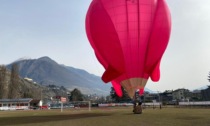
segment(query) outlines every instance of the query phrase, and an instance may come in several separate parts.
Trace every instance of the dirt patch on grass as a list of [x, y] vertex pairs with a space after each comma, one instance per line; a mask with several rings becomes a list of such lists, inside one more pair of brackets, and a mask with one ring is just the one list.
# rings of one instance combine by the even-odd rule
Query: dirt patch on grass
[[38, 115], [40, 116], [32, 115], [34, 116], [14, 117], [4, 117], [0, 118], [0, 124], [1, 126], [3, 125], [7, 126], [5, 125], [17, 125], [35, 123], [40, 122], [38, 123], [48, 122], [57, 121], [68, 120], [72, 120], [86, 118], [98, 117], [105, 116], [111, 116], [111, 114], [109, 113], [81, 113], [77, 114], [73, 114], [57, 115], [42, 116]]

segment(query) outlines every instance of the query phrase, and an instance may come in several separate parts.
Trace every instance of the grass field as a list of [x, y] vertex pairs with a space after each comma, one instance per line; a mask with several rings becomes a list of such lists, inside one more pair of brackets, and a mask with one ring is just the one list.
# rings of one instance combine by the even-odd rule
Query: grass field
[[0, 111], [0, 126], [13, 126], [11, 125], [20, 126], [138, 126], [136, 125], [143, 126], [210, 126], [210, 109], [208, 108], [199, 109], [185, 108], [173, 108], [153, 109], [144, 109], [142, 114], [132, 114], [132, 107], [122, 107], [120, 108], [103, 108], [93, 109], [89, 112], [88, 110], [74, 110], [76, 109], [65, 110], [61, 113], [60, 110], [44, 110], [10, 111]]

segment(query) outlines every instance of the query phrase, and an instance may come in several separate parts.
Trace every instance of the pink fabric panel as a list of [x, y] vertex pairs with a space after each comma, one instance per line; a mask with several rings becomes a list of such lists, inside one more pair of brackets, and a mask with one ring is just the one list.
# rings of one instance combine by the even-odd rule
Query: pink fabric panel
[[144, 88], [143, 88], [139, 90], [139, 94], [141, 97], [144, 93]]
[[120, 82], [119, 84], [117, 81], [113, 81], [111, 82], [114, 89], [116, 93], [119, 97], [122, 97], [123, 94], [122, 93]]
[[125, 72], [124, 69], [124, 60], [122, 50], [118, 36], [113, 24], [113, 22], [111, 21], [109, 16], [104, 9], [103, 6], [99, 0], [95, 1], [94, 0], [92, 4], [93, 4], [89, 10], [87, 16], [86, 27], [88, 34], [86, 34], [90, 37], [88, 37], [91, 44], [94, 49], [98, 59], [102, 64], [106, 70], [103, 75], [101, 79], [105, 82], [108, 82], [119, 76], [123, 73]]
[[160, 61], [165, 50], [168, 44], [169, 39], [170, 35], [171, 27], [171, 23], [169, 11], [167, 6], [164, 0], [159, 0], [158, 3], [157, 9], [153, 25], [149, 42], [146, 62], [145, 69], [145, 73], [154, 75], [150, 78], [154, 81], [158, 81], [160, 77], [160, 73], [159, 69]]

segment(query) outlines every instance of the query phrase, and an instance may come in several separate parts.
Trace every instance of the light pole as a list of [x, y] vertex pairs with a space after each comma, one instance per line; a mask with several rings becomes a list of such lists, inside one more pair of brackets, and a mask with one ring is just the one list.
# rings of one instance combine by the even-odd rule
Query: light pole
[[162, 108], [161, 105], [162, 104], [160, 96], [160, 91], [157, 91], [159, 97], [159, 101], [160, 109]]

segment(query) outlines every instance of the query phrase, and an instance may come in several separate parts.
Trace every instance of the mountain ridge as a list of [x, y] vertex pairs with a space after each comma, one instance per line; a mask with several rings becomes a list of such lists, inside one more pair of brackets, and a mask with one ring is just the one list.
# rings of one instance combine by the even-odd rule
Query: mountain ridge
[[[73, 66], [67, 66], [63, 64], [59, 64], [48, 56], [44, 56], [36, 59], [27, 58], [23, 58], [15, 61], [8, 65], [7, 64], [7, 68], [11, 69], [11, 64], [16, 63], [19, 67], [19, 73], [22, 78], [26, 77], [31, 78], [36, 82], [42, 85], [52, 85], [63, 86], [72, 91], [75, 87], [76, 88], [80, 89], [84, 94], [94, 94], [105, 95], [109, 95], [110, 91], [111, 85], [110, 83], [105, 84], [101, 79], [100, 77], [90, 73], [82, 69], [71, 67]], [[145, 88], [145, 91], [152, 92], [154, 92], [152, 90]]]
[[[111, 85], [103, 83], [101, 79], [97, 76], [93, 74], [91, 74], [84, 70], [72, 67], [61, 65], [57, 63], [57, 62], [46, 56], [35, 59], [27, 59], [19, 60], [12, 63], [16, 63], [19, 67], [19, 73], [22, 78], [27, 77], [32, 78], [34, 81], [43, 85], [49, 85], [51, 84], [60, 86], [64, 86], [69, 89], [72, 90], [73, 88], [77, 88], [81, 89], [84, 94], [94, 93], [99, 94], [109, 94]], [[6, 66], [10, 69], [12, 64], [10, 64]]]

